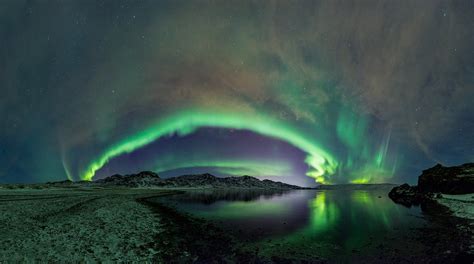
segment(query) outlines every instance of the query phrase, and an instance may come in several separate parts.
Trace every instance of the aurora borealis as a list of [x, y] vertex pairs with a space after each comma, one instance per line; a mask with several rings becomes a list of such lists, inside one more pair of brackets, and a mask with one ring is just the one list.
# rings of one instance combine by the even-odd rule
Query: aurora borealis
[[362, 3], [342, 1], [59, 1], [9, 0], [0, 2], [0, 182], [38, 182], [56, 180], [91, 180], [117, 173], [124, 174], [151, 169], [166, 177], [184, 173], [212, 172], [220, 176], [246, 174], [309, 186], [317, 183], [348, 183], [415, 182], [420, 170], [439, 162], [448, 165], [474, 161], [474, 52], [474, 3], [470, 1], [367, 1]]

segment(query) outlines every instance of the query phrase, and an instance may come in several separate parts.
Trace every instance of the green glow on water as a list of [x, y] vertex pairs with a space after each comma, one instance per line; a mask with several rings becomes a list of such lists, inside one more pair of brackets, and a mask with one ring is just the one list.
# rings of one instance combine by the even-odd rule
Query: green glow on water
[[311, 213], [311, 232], [321, 232], [326, 230], [332, 226], [338, 219], [340, 215], [339, 210], [336, 205], [329, 200], [326, 199], [326, 193], [322, 192], [317, 195], [311, 202], [309, 206]]
[[[369, 255], [371, 250], [380, 250], [375, 247], [381, 243], [386, 243], [384, 236], [397, 236], [398, 233], [411, 227], [421, 225], [423, 221], [413, 216], [419, 214], [419, 209], [414, 208], [410, 209], [401, 207], [393, 203], [386, 195], [386, 190], [335, 190], [317, 191], [312, 198], [308, 195], [306, 199], [297, 200], [293, 203], [298, 204], [296, 201], [306, 202], [309, 216], [298, 229], [289, 231], [285, 234], [274, 236], [250, 243], [246, 246], [250, 249], [258, 247], [261, 255], [268, 256], [284, 256], [290, 252], [296, 256], [300, 255], [307, 259], [310, 256], [318, 257], [325, 256], [334, 258], [336, 254], [342, 257], [352, 254], [352, 250], [362, 251]], [[286, 215], [278, 215], [281, 220]], [[400, 228], [399, 231], [394, 231], [394, 227]], [[295, 206], [292, 202], [286, 206]], [[261, 217], [266, 217], [262, 212]]]
[[194, 212], [197, 216], [215, 220], [223, 220], [227, 219], [232, 220], [239, 219], [243, 219], [261, 216], [264, 215], [268, 217], [272, 216], [276, 217], [287, 212], [287, 208], [283, 204], [271, 203], [267, 203], [263, 202], [255, 201], [251, 203], [242, 201], [235, 201], [235, 202], [216, 205], [214, 211], [204, 211]]

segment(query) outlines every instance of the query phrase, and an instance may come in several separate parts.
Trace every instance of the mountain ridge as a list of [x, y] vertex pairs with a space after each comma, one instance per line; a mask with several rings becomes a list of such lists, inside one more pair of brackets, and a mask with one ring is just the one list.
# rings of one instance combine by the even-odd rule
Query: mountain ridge
[[143, 172], [123, 176], [118, 174], [110, 176], [106, 178], [94, 181], [94, 183], [101, 185], [112, 185], [132, 187], [172, 187], [177, 188], [181, 187], [220, 188], [262, 188], [285, 189], [301, 189], [304, 187], [268, 180], [260, 180], [254, 177], [248, 175], [233, 177], [217, 177], [209, 173], [199, 174], [192, 174], [182, 175], [165, 179], [160, 178], [158, 174], [148, 171], [143, 171]]
[[41, 184], [32, 184], [8, 185], [12, 188], [25, 188], [62, 187], [114, 187], [137, 188], [151, 188], [155, 187], [164, 188], [244, 188], [249, 189], [253, 188], [258, 189], [310, 189], [312, 188], [298, 186], [276, 181], [266, 179], [262, 180], [247, 175], [241, 176], [217, 177], [209, 173], [199, 174], [191, 174], [178, 176], [164, 179], [160, 177], [157, 173], [150, 171], [143, 171], [138, 173], [125, 175], [115, 174], [105, 178], [92, 181], [72, 181], [68, 180], [55, 182], [49, 182]]

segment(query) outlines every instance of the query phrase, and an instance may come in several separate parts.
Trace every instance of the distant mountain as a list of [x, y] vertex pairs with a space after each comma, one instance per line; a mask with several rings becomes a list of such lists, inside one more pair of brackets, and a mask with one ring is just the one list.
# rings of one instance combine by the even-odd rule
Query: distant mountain
[[210, 174], [201, 174], [199, 175], [185, 175], [167, 179], [166, 182], [167, 186], [182, 187], [201, 187], [224, 188], [263, 188], [286, 189], [301, 189], [301, 187], [280, 182], [277, 182], [269, 180], [260, 180], [254, 177], [249, 176], [231, 177], [227, 177], [223, 178], [214, 176]]
[[227, 177], [223, 178], [214, 176], [210, 174], [185, 175], [166, 179], [162, 179], [156, 173], [148, 171], [144, 171], [137, 174], [125, 175], [121, 175], [117, 174], [112, 176], [89, 183], [88, 185], [110, 187], [115, 186], [132, 187], [159, 187], [182, 188], [251, 188], [274, 189], [303, 189], [303, 187], [288, 184], [269, 180], [260, 180], [254, 177], [249, 176], [231, 177]]
[[100, 179], [90, 183], [94, 185], [107, 186], [113, 186], [136, 187], [143, 187], [158, 186], [162, 186], [164, 180], [160, 178], [158, 174], [150, 171], [143, 171], [137, 174], [125, 175], [116, 174], [103, 179]]

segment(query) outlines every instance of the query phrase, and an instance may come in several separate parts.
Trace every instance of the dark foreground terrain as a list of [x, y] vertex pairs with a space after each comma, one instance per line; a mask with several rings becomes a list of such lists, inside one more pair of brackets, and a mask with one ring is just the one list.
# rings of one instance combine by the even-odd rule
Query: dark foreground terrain
[[[0, 261], [8, 263], [15, 262], [84, 262], [109, 261], [141, 262], [145, 261], [185, 263], [195, 262], [200, 263], [226, 262], [231, 263], [287, 263], [291, 262], [304, 263], [325, 263], [334, 261], [323, 256], [319, 257], [318, 249], [304, 249], [310, 250], [306, 257], [300, 255], [296, 258], [289, 253], [281, 254], [275, 253], [276, 256], [260, 255], [258, 247], [249, 247], [253, 240], [242, 243], [233, 232], [224, 231], [212, 223], [178, 211], [164, 203], [159, 202], [161, 197], [184, 192], [179, 190], [164, 190], [117, 188], [101, 189], [95, 188], [57, 189], [35, 190], [29, 189], [0, 191], [0, 221], [4, 224], [0, 225]], [[350, 257], [355, 261], [390, 262], [418, 262], [469, 263], [470, 257], [469, 248], [471, 231], [468, 222], [441, 211], [438, 216], [426, 216], [431, 221], [429, 226], [415, 230], [410, 234], [402, 234], [404, 248], [413, 248], [413, 257], [409, 254], [379, 245], [379, 250], [369, 257], [354, 251]]]
[[[448, 191], [455, 194], [437, 194], [439, 182], [460, 181], [466, 186], [474, 169], [474, 165], [463, 165], [461, 169], [436, 166], [424, 172], [421, 182], [417, 187], [405, 185], [393, 188], [389, 195], [399, 206], [388, 200], [387, 193], [394, 186], [388, 185], [325, 186], [316, 190], [306, 190], [300, 187], [266, 180], [262, 181], [249, 176], [240, 177], [218, 178], [208, 174], [183, 176], [165, 180], [150, 171], [126, 176], [116, 175], [93, 182], [74, 182], [68, 181], [27, 185], [0, 185], [0, 263], [37, 262], [100, 262], [104, 261], [172, 263], [328, 263], [338, 262], [365, 263], [474, 263], [474, 197], [469, 188], [461, 188], [450, 182]], [[208, 219], [176, 209], [177, 203], [186, 208], [199, 208], [200, 212], [207, 212], [223, 218], [223, 222], [240, 224], [250, 220], [249, 230], [260, 225], [255, 232], [242, 229], [236, 226], [226, 227]], [[421, 210], [410, 211], [402, 206], [420, 206]], [[272, 228], [272, 232], [263, 236], [265, 229]]]
[[151, 213], [149, 208], [136, 200], [148, 196], [165, 195], [170, 191], [151, 191], [118, 189], [112, 190], [49, 189], [50, 190], [6, 190], [0, 191], [0, 234], [0, 262], [13, 263], [38, 261], [43, 262], [90, 262], [106, 260], [113, 261], [133, 261], [146, 260], [154, 258], [159, 259], [160, 248], [148, 247], [149, 243], [155, 241], [157, 235], [164, 232], [162, 219]]

